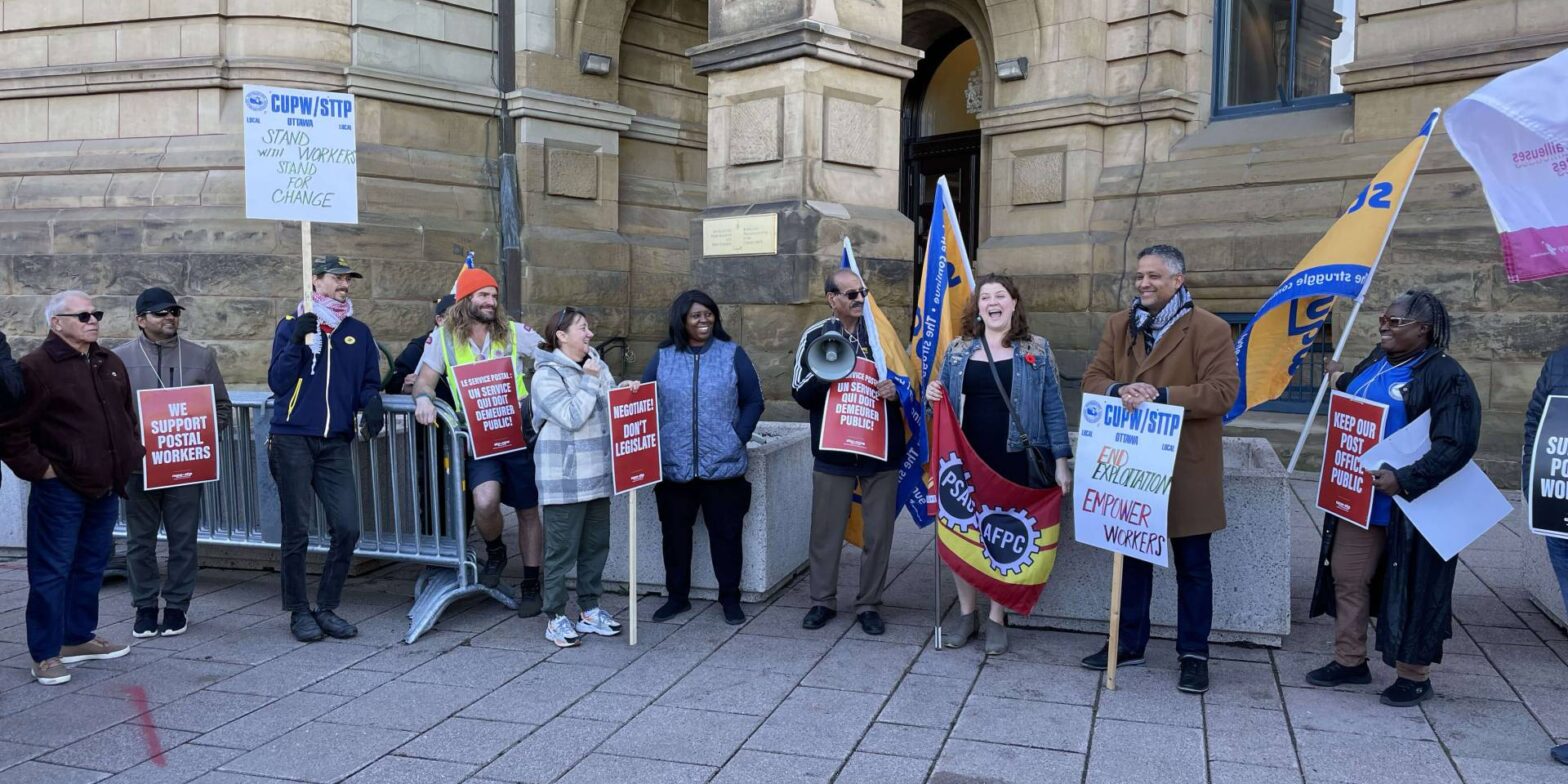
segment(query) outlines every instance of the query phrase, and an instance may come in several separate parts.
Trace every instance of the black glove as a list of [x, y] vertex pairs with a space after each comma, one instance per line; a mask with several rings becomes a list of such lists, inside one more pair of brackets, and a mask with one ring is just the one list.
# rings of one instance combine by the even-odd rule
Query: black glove
[[379, 394], [372, 396], [364, 406], [362, 414], [364, 431], [367, 439], [373, 439], [383, 430], [385, 423], [385, 415], [383, 405]]
[[318, 316], [313, 313], [307, 313], [296, 318], [294, 322], [294, 330], [291, 340], [295, 343], [304, 344], [308, 336], [316, 332], [318, 327]]

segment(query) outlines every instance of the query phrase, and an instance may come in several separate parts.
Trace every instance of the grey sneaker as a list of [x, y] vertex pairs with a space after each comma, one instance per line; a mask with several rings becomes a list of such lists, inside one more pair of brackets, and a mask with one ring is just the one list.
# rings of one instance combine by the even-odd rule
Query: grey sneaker
[[984, 624], [985, 634], [984, 653], [989, 656], [1006, 653], [1008, 649], [1008, 633], [1005, 625], [991, 621], [988, 616]]
[[71, 680], [71, 675], [60, 658], [54, 657], [41, 662], [34, 662], [30, 671], [39, 684], [48, 685], [53, 685], [65, 683]]
[[957, 649], [965, 646], [977, 634], [977, 614], [973, 612], [966, 614], [955, 612], [942, 627], [942, 648], [947, 649]]
[[564, 615], [556, 615], [547, 625], [545, 638], [559, 647], [566, 648], [577, 646], [581, 643], [581, 638], [578, 634], [571, 620]]
[[580, 619], [576, 625], [576, 631], [585, 634], [591, 633], [603, 636], [615, 636], [621, 634], [621, 624], [617, 622], [604, 610], [596, 607], [582, 613]]
[[112, 644], [99, 636], [81, 644], [63, 646], [61, 650], [60, 661], [66, 664], [76, 663], [89, 660], [112, 659], [126, 655], [129, 651], [129, 646]]

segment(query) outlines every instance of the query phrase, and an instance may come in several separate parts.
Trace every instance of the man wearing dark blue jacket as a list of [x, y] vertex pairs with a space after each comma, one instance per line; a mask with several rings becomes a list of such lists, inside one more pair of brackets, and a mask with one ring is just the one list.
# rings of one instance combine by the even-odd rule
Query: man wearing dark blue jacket
[[[1524, 429], [1524, 442], [1521, 463], [1524, 492], [1528, 500], [1531, 468], [1537, 434], [1548, 397], [1568, 394], [1568, 346], [1563, 346], [1546, 359], [1527, 408]], [[1565, 602], [1568, 603], [1568, 538], [1542, 537]], [[1557, 762], [1568, 765], [1568, 742], [1552, 748], [1551, 755]]]
[[[354, 318], [348, 294], [351, 280], [363, 277], [334, 255], [314, 261], [312, 298], [279, 323], [274, 338], [268, 380], [274, 399], [267, 458], [279, 492], [282, 523], [281, 573], [283, 607], [291, 613], [291, 633], [302, 642], [321, 640], [324, 634], [341, 639], [355, 637], [358, 629], [335, 614], [359, 533], [358, 490], [353, 481], [352, 452], [356, 412], [363, 411], [366, 434], [373, 439], [385, 425], [380, 393], [379, 350], [368, 327]], [[330, 550], [322, 570], [314, 612], [307, 597], [305, 564], [314, 493], [322, 504], [331, 539]]]

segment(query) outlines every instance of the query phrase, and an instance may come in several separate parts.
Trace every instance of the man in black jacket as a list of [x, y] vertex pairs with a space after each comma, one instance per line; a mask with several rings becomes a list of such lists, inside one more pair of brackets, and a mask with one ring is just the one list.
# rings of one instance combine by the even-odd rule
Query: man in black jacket
[[[1529, 498], [1529, 475], [1536, 438], [1542, 415], [1548, 398], [1555, 395], [1568, 395], [1568, 346], [1564, 346], [1551, 355], [1544, 364], [1527, 409], [1524, 428], [1525, 439], [1521, 463], [1526, 497]], [[1568, 605], [1568, 539], [1547, 536], [1543, 538], [1565, 602]], [[1551, 753], [1556, 762], [1568, 765], [1568, 743], [1554, 747]]]
[[0, 332], [0, 421], [9, 418], [17, 407], [21, 405], [25, 392], [21, 368], [13, 358], [5, 333]]
[[[413, 337], [395, 360], [392, 369], [382, 390], [387, 394], [412, 395], [414, 381], [418, 374], [419, 364], [426, 347], [433, 339], [433, 331]], [[455, 297], [450, 293], [437, 300], [434, 306], [433, 326], [437, 329], [444, 323], [446, 312], [455, 302]], [[449, 406], [455, 405], [448, 385], [444, 376], [437, 381], [436, 396]]]
[[897, 509], [896, 496], [899, 464], [905, 452], [904, 429], [900, 407], [894, 401], [898, 395], [891, 381], [882, 378], [875, 387], [886, 418], [887, 448], [885, 460], [819, 449], [825, 403], [831, 385], [814, 374], [806, 361], [807, 350], [814, 340], [832, 330], [840, 333], [855, 346], [858, 356], [872, 360], [869, 334], [863, 318], [867, 289], [859, 276], [846, 268], [832, 272], [825, 281], [826, 299], [834, 315], [809, 327], [802, 335], [794, 359], [792, 396], [810, 415], [814, 461], [812, 518], [809, 545], [810, 586], [813, 605], [803, 619], [803, 628], [819, 629], [835, 616], [839, 560], [845, 530], [857, 484], [862, 503], [863, 549], [855, 611], [865, 633], [876, 636], [885, 630], [878, 610], [885, 581]]

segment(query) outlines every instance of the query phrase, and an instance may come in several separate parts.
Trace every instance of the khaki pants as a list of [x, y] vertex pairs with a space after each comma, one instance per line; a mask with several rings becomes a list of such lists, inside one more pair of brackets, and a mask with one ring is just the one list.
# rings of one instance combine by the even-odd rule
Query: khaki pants
[[[1367, 628], [1370, 620], [1371, 582], [1377, 572], [1383, 556], [1386, 534], [1385, 528], [1376, 525], [1364, 530], [1354, 524], [1341, 520], [1337, 527], [1331, 560], [1336, 602], [1334, 659], [1342, 666], [1353, 667], [1362, 665], [1367, 659]], [[1396, 662], [1396, 676], [1418, 682], [1427, 680], [1430, 667]]]
[[[809, 582], [813, 604], [835, 609], [840, 555], [857, 478], [814, 472], [812, 514], [809, 547]], [[887, 471], [860, 478], [862, 504], [863, 544], [856, 609], [856, 613], [878, 609], [886, 576], [897, 508], [896, 495], [898, 480], [898, 471]]]

